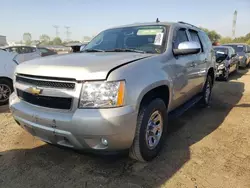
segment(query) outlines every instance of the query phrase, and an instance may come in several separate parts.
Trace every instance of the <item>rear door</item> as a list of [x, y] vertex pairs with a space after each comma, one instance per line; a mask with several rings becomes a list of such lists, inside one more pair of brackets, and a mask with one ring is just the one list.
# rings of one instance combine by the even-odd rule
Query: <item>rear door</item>
[[228, 55], [229, 57], [230, 71], [231, 72], [235, 71], [237, 66], [238, 61], [235, 55], [236, 53], [234, 49], [230, 47], [228, 48], [229, 50], [229, 54]]
[[199, 43], [201, 47], [201, 51], [197, 54], [195, 54], [196, 58], [194, 61], [193, 74], [193, 83], [195, 88], [194, 89], [195, 93], [197, 93], [201, 92], [204, 83], [206, 78], [206, 64], [208, 60], [207, 54], [206, 54], [202, 43], [197, 31], [190, 29], [188, 31], [191, 42], [192, 41]]

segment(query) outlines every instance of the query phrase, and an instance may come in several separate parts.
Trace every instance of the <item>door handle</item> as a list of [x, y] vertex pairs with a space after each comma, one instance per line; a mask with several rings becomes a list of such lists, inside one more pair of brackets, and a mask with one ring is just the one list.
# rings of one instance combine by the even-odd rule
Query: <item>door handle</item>
[[194, 63], [193, 61], [190, 66], [191, 67], [195, 67], [196, 65], [195, 61]]

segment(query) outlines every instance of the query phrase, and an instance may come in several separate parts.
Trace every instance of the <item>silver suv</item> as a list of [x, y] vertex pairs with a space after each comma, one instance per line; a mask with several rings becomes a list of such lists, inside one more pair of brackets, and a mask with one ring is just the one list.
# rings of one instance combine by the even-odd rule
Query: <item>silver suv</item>
[[17, 66], [15, 74], [14, 92], [10, 98], [10, 108], [16, 122], [30, 133], [46, 142], [79, 150], [88, 149], [103, 151], [114, 151], [128, 149], [132, 158], [142, 161], [148, 161], [156, 157], [163, 145], [167, 130], [168, 118], [177, 116], [199, 101], [205, 106], [209, 104], [211, 92], [215, 77], [215, 57], [210, 40], [206, 34], [197, 27], [183, 22], [173, 23], [165, 23], [161, 22], [130, 25], [105, 30], [95, 37], [85, 48], [84, 52], [42, 58], [30, 61]]

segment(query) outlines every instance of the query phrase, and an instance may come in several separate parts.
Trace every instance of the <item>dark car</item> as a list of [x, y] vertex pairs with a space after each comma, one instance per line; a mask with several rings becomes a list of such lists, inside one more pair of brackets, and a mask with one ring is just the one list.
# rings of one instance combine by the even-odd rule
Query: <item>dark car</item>
[[216, 56], [216, 68], [217, 66], [216, 77], [219, 79], [223, 79], [221, 80], [227, 81], [231, 72], [237, 72], [239, 67], [239, 58], [235, 51], [232, 47], [226, 46], [216, 46], [214, 48]]
[[52, 55], [58, 54], [56, 52], [47, 48], [43, 47], [37, 47], [37, 48], [40, 52], [42, 57]]
[[233, 48], [234, 48], [234, 49], [239, 56], [240, 63], [240, 67], [241, 67], [245, 68], [249, 66], [250, 62], [250, 47], [246, 44], [242, 43], [244, 44], [238, 43], [232, 43], [230, 44], [225, 44], [222, 46], [229, 46]]

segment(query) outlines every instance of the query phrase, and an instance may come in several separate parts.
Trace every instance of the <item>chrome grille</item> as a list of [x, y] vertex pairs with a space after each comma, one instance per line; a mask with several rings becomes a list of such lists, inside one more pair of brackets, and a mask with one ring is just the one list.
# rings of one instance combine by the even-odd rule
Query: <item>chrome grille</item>
[[44, 96], [38, 96], [22, 91], [18, 89], [17, 90], [17, 94], [19, 98], [29, 103], [40, 106], [50, 108], [61, 109], [68, 110], [71, 108], [72, 100], [71, 98], [56, 97]]
[[75, 88], [75, 84], [74, 82], [66, 81], [56, 80], [56, 78], [50, 78], [46, 79], [46, 77], [38, 77], [32, 76], [32, 77], [20, 75], [16, 75], [16, 82], [24, 84], [26, 84], [34, 86], [43, 87], [55, 88], [66, 89], [73, 89]]

